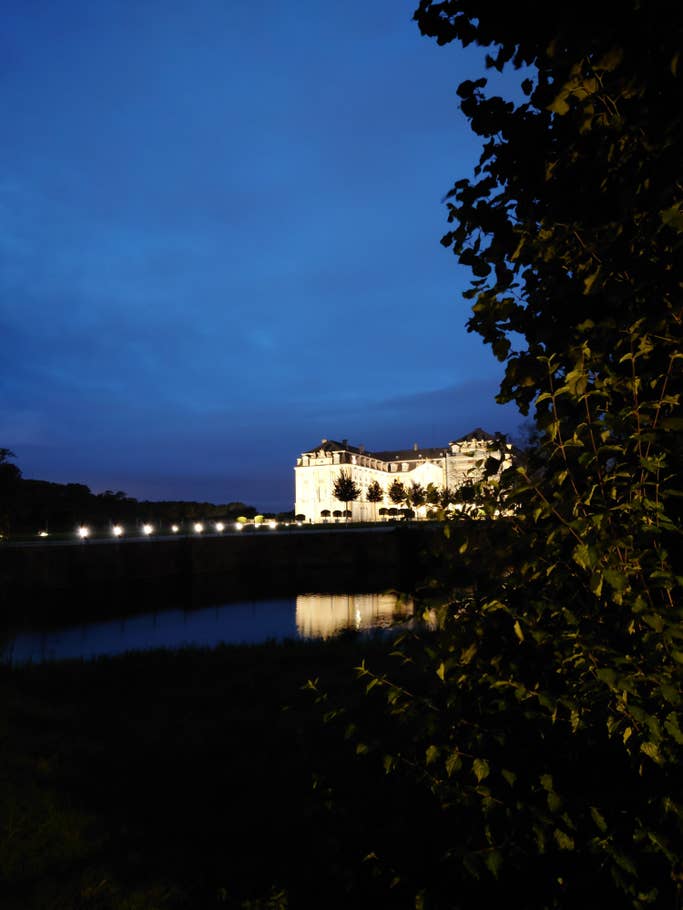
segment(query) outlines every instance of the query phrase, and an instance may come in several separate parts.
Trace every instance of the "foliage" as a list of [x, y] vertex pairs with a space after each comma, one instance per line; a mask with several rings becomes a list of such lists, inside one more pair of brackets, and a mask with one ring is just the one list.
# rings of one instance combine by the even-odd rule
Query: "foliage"
[[428, 505], [437, 506], [440, 504], [440, 490], [435, 484], [430, 482], [425, 489], [425, 501]]
[[0, 448], [0, 537], [7, 533], [11, 526], [11, 514], [9, 510], [10, 502], [21, 479], [21, 470], [9, 460], [17, 457], [9, 448]]
[[[356, 500], [360, 496], [361, 490], [352, 478], [349, 472], [342, 469], [333, 483], [333, 496], [338, 500], [342, 502], [348, 507], [348, 503]], [[347, 507], [345, 517], [348, 518], [350, 514]]]
[[383, 501], [384, 495], [382, 488], [377, 480], [373, 480], [367, 487], [366, 494], [367, 501], [371, 503], [378, 503]]
[[[363, 717], [368, 701], [349, 684], [349, 665], [365, 657], [377, 665], [385, 661], [382, 642], [362, 635], [335, 639], [136, 653], [90, 661], [65, 661], [0, 670], [2, 773], [0, 777], [0, 875], [3, 910], [239, 910], [288, 906], [300, 910], [373, 910], [400, 906], [360, 860], [399, 802], [403, 803], [402, 818], [396, 817], [384, 845], [408, 853], [411, 828], [421, 826], [420, 817], [405, 816], [407, 790], [368, 763], [349, 764], [354, 744], [339, 741], [336, 729], [322, 726], [323, 705], [315, 706], [302, 686], [307, 678], [315, 679], [342, 706]], [[327, 808], [331, 792], [343, 803], [343, 812]]]
[[122, 491], [107, 490], [99, 494], [93, 494], [87, 485], [75, 483], [63, 484], [22, 478], [20, 469], [6, 459], [16, 457], [7, 449], [0, 449], [0, 500], [5, 524], [12, 533], [35, 533], [38, 529], [49, 528], [51, 532], [72, 531], [75, 526], [83, 523], [108, 528], [113, 522], [129, 525], [147, 521], [170, 523], [206, 519], [233, 521], [240, 515], [254, 517], [256, 508], [241, 502], [230, 502], [218, 505], [204, 502], [176, 501], [139, 501]]
[[389, 487], [387, 492], [390, 499], [395, 505], [398, 505], [405, 501], [406, 497], [406, 491], [403, 483], [396, 478]]
[[425, 488], [420, 484], [413, 481], [406, 491], [406, 503], [412, 507], [417, 508], [425, 504], [426, 498]]
[[[377, 503], [383, 502], [384, 498], [384, 491], [383, 489], [377, 480], [373, 480], [367, 487], [366, 494], [367, 501], [373, 504], [374, 512], [374, 517], [376, 520], [377, 512]], [[380, 509], [380, 514], [383, 512]]]
[[[459, 179], [447, 197], [451, 229], [442, 240], [472, 272], [470, 330], [479, 333], [506, 367], [499, 398], [534, 411], [539, 434], [520, 465], [505, 472], [498, 486], [474, 485], [465, 492], [491, 525], [465, 517], [447, 528], [452, 546], [474, 582], [467, 591], [434, 590], [439, 631], [405, 638], [397, 652], [404, 668], [391, 678], [360, 668], [369, 688], [381, 688], [401, 736], [381, 744], [386, 767], [421, 779], [451, 822], [434, 847], [443, 859], [442, 878], [425, 880], [420, 900], [451, 907], [452, 893], [471, 876], [528, 907], [676, 905], [683, 880], [682, 699], [681, 436], [682, 316], [678, 264], [681, 247], [681, 11], [661, 2], [545, 7], [527, 2], [506, 8], [488, 0], [422, 0], [416, 15], [420, 28], [443, 44], [455, 39], [492, 47], [488, 67], [524, 66], [520, 104], [485, 95], [485, 78], [461, 83], [462, 110], [485, 145], [473, 179]], [[493, 452], [483, 466], [490, 477], [501, 465]], [[420, 671], [410, 686], [403, 680], [407, 668]]]

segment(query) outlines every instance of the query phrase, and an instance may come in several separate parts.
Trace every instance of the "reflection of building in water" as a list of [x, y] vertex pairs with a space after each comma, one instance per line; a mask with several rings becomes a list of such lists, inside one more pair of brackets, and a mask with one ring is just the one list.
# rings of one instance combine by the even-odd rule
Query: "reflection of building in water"
[[412, 601], [399, 603], [397, 595], [389, 594], [321, 595], [317, 594], [297, 595], [296, 612], [296, 624], [299, 635], [303, 637], [330, 637], [346, 629], [364, 630], [389, 627], [395, 619], [408, 617], [412, 611]]

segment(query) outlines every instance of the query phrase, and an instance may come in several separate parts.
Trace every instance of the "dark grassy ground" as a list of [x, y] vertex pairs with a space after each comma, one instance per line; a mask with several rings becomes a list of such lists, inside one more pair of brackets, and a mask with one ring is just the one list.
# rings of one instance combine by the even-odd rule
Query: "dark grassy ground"
[[317, 676], [336, 706], [353, 706], [354, 720], [362, 722], [370, 706], [352, 670], [365, 655], [381, 666], [387, 645], [379, 640], [344, 638], [333, 641], [149, 653], [96, 661], [1, 669], [0, 678], [1, 729], [0, 836], [0, 906], [5, 910], [60, 908], [107, 908], [314, 907], [413, 906], [409, 888], [390, 887], [390, 873], [377, 875], [374, 864], [362, 859], [381, 842], [387, 858], [407, 866], [421, 862], [415, 821], [433, 808], [382, 771], [381, 756], [356, 758], [354, 745], [343, 738], [343, 722], [323, 723], [324, 706], [303, 686]]

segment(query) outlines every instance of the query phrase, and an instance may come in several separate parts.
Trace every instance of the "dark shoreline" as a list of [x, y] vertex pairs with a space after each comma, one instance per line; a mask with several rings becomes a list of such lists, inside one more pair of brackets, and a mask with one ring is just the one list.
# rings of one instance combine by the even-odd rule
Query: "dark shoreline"
[[390, 589], [411, 592], [428, 573], [429, 564], [444, 538], [441, 526], [424, 526], [384, 526], [368, 529], [345, 528], [294, 533], [264, 533], [219, 537], [124, 541], [100, 546], [90, 543], [72, 546], [56, 546], [0, 548], [0, 621], [5, 625], [18, 625], [34, 620], [59, 623], [72, 620], [101, 619], [144, 612], [161, 606], [188, 609], [252, 597], [310, 592], [343, 593], [348, 591], [379, 592]]

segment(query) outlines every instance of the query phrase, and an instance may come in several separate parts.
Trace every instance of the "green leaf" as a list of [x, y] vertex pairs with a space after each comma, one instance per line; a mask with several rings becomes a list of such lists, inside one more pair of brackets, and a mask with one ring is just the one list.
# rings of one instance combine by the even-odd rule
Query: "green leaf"
[[503, 858], [501, 853], [497, 850], [491, 850], [486, 856], [485, 863], [490, 872], [497, 878], [503, 863]]
[[479, 783], [488, 777], [490, 772], [489, 764], [485, 759], [475, 758], [473, 762], [472, 769]]
[[590, 570], [595, 566], [598, 560], [597, 552], [595, 548], [584, 543], [580, 543], [575, 548], [572, 554], [574, 560], [582, 569]]
[[516, 781], [517, 777], [516, 773], [507, 769], [502, 769], [501, 774], [508, 784], [512, 787]]
[[656, 763], [661, 765], [663, 762], [663, 758], [656, 744], [648, 741], [641, 744], [640, 751], [642, 752]]
[[591, 806], [590, 809], [591, 816], [599, 830], [603, 833], [607, 831], [607, 825], [605, 820], [603, 816], [597, 807]]
[[558, 828], [554, 828], [553, 835], [556, 842], [561, 850], [571, 851], [574, 850], [575, 844], [574, 840], [570, 835]]
[[679, 745], [683, 744], [683, 733], [680, 728], [677, 714], [673, 712], [670, 712], [665, 721], [665, 728]]
[[460, 755], [457, 751], [453, 751], [447, 758], [445, 764], [447, 774], [449, 777], [462, 766]]
[[562, 804], [562, 800], [560, 796], [555, 792], [550, 792], [547, 796], [547, 801], [548, 807], [551, 812], [556, 813], [561, 809]]

